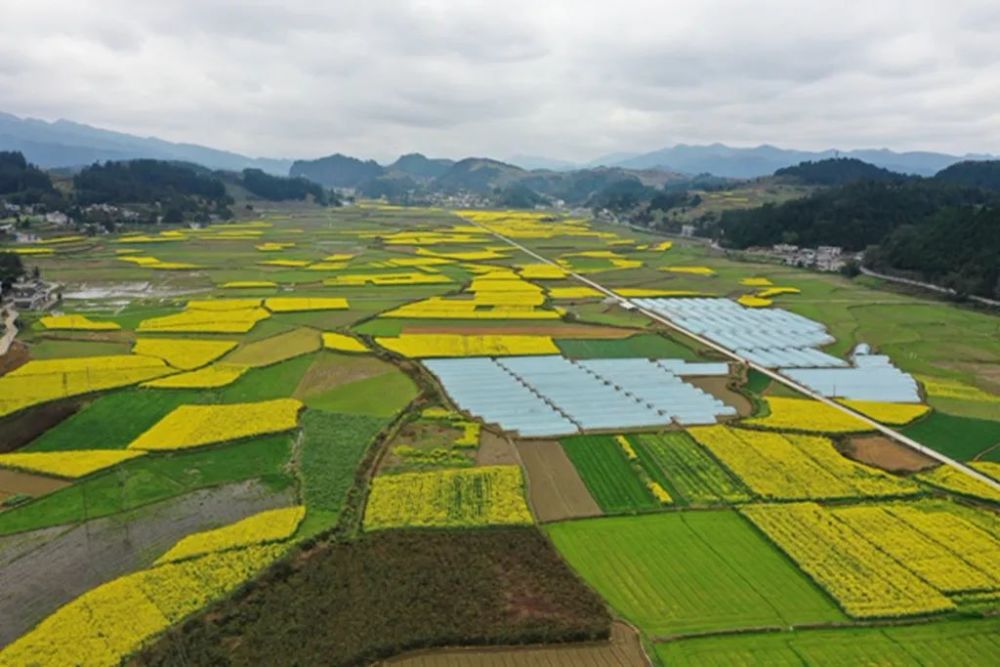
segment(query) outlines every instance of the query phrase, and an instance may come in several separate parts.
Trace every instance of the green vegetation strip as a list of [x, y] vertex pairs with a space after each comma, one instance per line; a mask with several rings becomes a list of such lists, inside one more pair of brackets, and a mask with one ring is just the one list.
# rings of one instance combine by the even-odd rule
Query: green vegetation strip
[[684, 499], [692, 503], [738, 502], [749, 500], [751, 495], [744, 485], [726, 470], [685, 432], [668, 432], [660, 434], [642, 434], [632, 438], [641, 460], [648, 469], [654, 469], [669, 479], [670, 487], [678, 491]]
[[369, 443], [386, 424], [387, 420], [357, 415], [347, 415], [308, 410], [301, 416], [302, 436], [299, 463], [302, 499], [307, 508], [307, 523], [314, 527], [328, 527], [336, 523], [355, 478], [355, 471]]
[[835, 604], [758, 532], [732, 510], [676, 512], [564, 522], [545, 526], [555, 545], [575, 570], [625, 617], [653, 637], [682, 633], [741, 629], [836, 621], [846, 618]]
[[286, 489], [293, 481], [285, 469], [291, 453], [291, 435], [284, 434], [263, 437], [236, 444], [193, 452], [161, 455], [153, 454], [128, 461], [107, 472], [96, 475], [12, 510], [0, 513], [0, 535], [71, 523], [111, 515], [202, 488], [251, 479], [259, 478], [274, 490]]
[[1000, 619], [992, 618], [983, 620], [942, 621], [912, 626], [823, 629], [719, 636], [679, 640], [656, 645], [656, 654], [664, 664], [678, 667], [712, 665], [831, 665], [993, 665], [1000, 652]]
[[656, 509], [660, 506], [637, 476], [621, 448], [611, 436], [597, 435], [584, 435], [567, 438], [562, 441], [563, 448], [597, 503], [605, 513], [622, 513]]
[[988, 461], [1000, 461], [1000, 421], [992, 421], [967, 417], [959, 417], [935, 411], [911, 425], [900, 430], [903, 434], [948, 456], [961, 460], [978, 459], [980, 454], [988, 450], [981, 458]]
[[565, 356], [578, 359], [607, 358], [678, 358], [688, 360], [695, 360], [699, 358], [693, 350], [672, 339], [656, 334], [641, 334], [621, 339], [560, 339], [555, 342]]

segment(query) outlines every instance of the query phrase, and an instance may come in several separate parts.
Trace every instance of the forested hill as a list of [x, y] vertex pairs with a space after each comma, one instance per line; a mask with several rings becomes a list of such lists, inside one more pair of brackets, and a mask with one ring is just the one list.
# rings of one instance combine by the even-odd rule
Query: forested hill
[[993, 298], [996, 294], [1000, 253], [1000, 196], [987, 190], [950, 184], [934, 178], [887, 181], [864, 181], [821, 190], [808, 197], [783, 204], [723, 213], [717, 231], [723, 246], [735, 248], [789, 243], [807, 247], [834, 245], [849, 251], [861, 251], [877, 245], [866, 253], [866, 264], [883, 269], [907, 271], [924, 280], [955, 288], [959, 291]]
[[774, 173], [776, 177], [793, 180], [799, 183], [809, 185], [825, 185], [830, 186], [862, 181], [882, 181], [903, 180], [906, 176], [868, 163], [854, 158], [832, 158], [824, 160], [803, 162], [797, 165], [779, 169]]
[[1000, 160], [991, 160], [989, 161], [969, 161], [961, 162], [943, 169], [934, 176], [935, 180], [970, 187], [975, 187], [992, 190], [1000, 191]]
[[48, 198], [58, 196], [53, 187], [52, 181], [47, 173], [28, 163], [20, 152], [0, 151], [0, 197], [13, 204], [32, 204], [39, 203]]

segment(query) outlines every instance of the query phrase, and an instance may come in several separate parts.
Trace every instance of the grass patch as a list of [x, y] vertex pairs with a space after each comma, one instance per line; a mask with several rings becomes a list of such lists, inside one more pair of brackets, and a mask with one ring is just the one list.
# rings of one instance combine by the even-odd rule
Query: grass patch
[[129, 354], [131, 349], [131, 343], [127, 341], [99, 341], [40, 339], [30, 347], [31, 359], [43, 359], [110, 355]]
[[368, 664], [409, 649], [451, 645], [491, 645], [589, 640], [607, 637], [611, 622], [602, 602], [578, 580], [534, 527], [452, 531], [382, 531], [348, 543], [325, 544], [307, 557], [289, 563], [264, 576], [248, 594], [219, 603], [200, 616], [171, 631], [137, 657], [136, 665], [174, 665], [180, 654], [191, 664], [259, 665], [264, 664], [312, 664], [345, 665]]
[[731, 510], [659, 513], [636, 517], [616, 517], [549, 524], [545, 527], [556, 546], [576, 571], [624, 616], [652, 636], [678, 633], [837, 621], [846, 619], [835, 604], [748, 523]]
[[409, 377], [401, 371], [394, 369], [390, 372], [341, 385], [332, 389], [304, 399], [306, 406], [332, 412], [366, 415], [377, 417], [391, 417], [405, 407], [418, 393], [417, 387]]
[[290, 456], [292, 435], [267, 436], [232, 445], [193, 452], [164, 455], [150, 455], [131, 460], [107, 472], [99, 474], [13, 510], [0, 514], [0, 535], [69, 523], [111, 515], [182, 494], [196, 489], [249, 479], [260, 478], [276, 491], [285, 488], [293, 482], [284, 468]]
[[81, 449], [116, 449], [123, 448], [180, 404], [200, 402], [203, 392], [187, 390], [166, 390], [135, 388], [102, 395], [74, 415], [45, 432], [21, 450], [27, 452], [39, 452]]
[[565, 356], [578, 359], [609, 358], [676, 358], [688, 360], [698, 360], [698, 356], [694, 351], [675, 340], [659, 334], [640, 334], [622, 339], [557, 339], [556, 344]]
[[308, 410], [301, 416], [302, 432], [301, 448], [299, 458], [299, 473], [301, 480], [301, 496], [307, 508], [307, 516], [305, 522], [300, 530], [304, 533], [328, 527], [336, 523], [355, 478], [356, 469], [365, 451], [374, 437], [386, 424], [385, 420], [366, 416], [329, 413], [315, 410]]
[[950, 664], [983, 665], [992, 664], [1000, 651], [1000, 619], [947, 621], [900, 627], [819, 629], [790, 632], [759, 633], [686, 639], [656, 645], [656, 654], [664, 664], [680, 667], [707, 665], [768, 664], [773, 665], [820, 665], [831, 664], [874, 665], [907, 664]]
[[242, 345], [224, 358], [224, 362], [246, 366], [257, 367], [267, 366], [318, 350], [322, 345], [319, 331], [307, 328], [299, 328], [267, 338]]
[[314, 360], [315, 354], [302, 355], [274, 365], [250, 370], [234, 382], [211, 392], [215, 402], [249, 402], [291, 397], [302, 378]]
[[594, 435], [582, 435], [562, 440], [563, 448], [593, 497], [605, 513], [621, 513], [655, 509], [660, 506], [636, 475], [620, 446], [610, 436]]
[[[900, 430], [903, 434], [950, 457], [962, 460], [970, 460], [1000, 443], [1000, 422], [973, 418], [956, 416], [934, 411], [922, 419]], [[983, 460], [1000, 461], [1000, 446], [984, 455]]]

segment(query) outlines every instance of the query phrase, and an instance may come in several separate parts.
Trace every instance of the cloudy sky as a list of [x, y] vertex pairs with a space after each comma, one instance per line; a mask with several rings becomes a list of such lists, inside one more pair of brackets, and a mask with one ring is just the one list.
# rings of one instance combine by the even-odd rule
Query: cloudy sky
[[1000, 153], [1000, 8], [998, 0], [728, 1], [452, 0], [364, 0], [343, 2], [180, 0], [4, 0], [0, 32], [0, 110], [22, 116], [68, 119], [127, 132], [210, 145], [254, 155], [314, 157], [338, 151], [387, 161], [409, 150], [444, 156], [532, 154], [578, 161], [617, 151], [646, 151], [677, 143], [771, 144], [808, 149], [876, 147]]

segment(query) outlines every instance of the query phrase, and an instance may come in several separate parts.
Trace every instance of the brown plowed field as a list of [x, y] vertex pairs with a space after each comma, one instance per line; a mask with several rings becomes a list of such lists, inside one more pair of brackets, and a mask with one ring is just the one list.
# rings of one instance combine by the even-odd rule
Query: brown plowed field
[[595, 325], [564, 323], [518, 324], [500, 326], [494, 325], [480, 326], [461, 323], [453, 326], [443, 325], [409, 325], [404, 327], [403, 332], [410, 334], [423, 334], [442, 333], [459, 334], [463, 333], [472, 335], [493, 334], [546, 335], [562, 338], [590, 338], [613, 339], [626, 338], [640, 332], [639, 330], [619, 327], [606, 327]]
[[69, 481], [41, 475], [6, 469], [0, 469], [0, 492], [8, 495], [23, 494], [34, 496], [41, 496], [69, 485]]
[[478, 465], [493, 465], [518, 464], [519, 460], [512, 444], [506, 437], [498, 435], [484, 429], [481, 432], [479, 448], [476, 455], [476, 461]]
[[632, 667], [644, 667], [649, 664], [641, 648], [637, 633], [631, 628], [621, 623], [613, 623], [609, 642], [533, 647], [485, 649], [450, 649], [412, 654], [388, 660], [382, 664], [398, 667]]
[[521, 441], [516, 445], [526, 471], [529, 499], [539, 521], [544, 522], [580, 517], [597, 516], [602, 513], [599, 507], [588, 491], [559, 442], [555, 441]]
[[848, 457], [863, 463], [877, 467], [890, 472], [916, 472], [938, 465], [937, 461], [908, 447], [883, 436], [878, 435], [851, 438], [847, 443], [843, 452]]
[[749, 417], [753, 411], [753, 405], [747, 397], [729, 387], [730, 377], [707, 377], [685, 377], [684, 380], [721, 400], [726, 404], [736, 408], [739, 417]]

